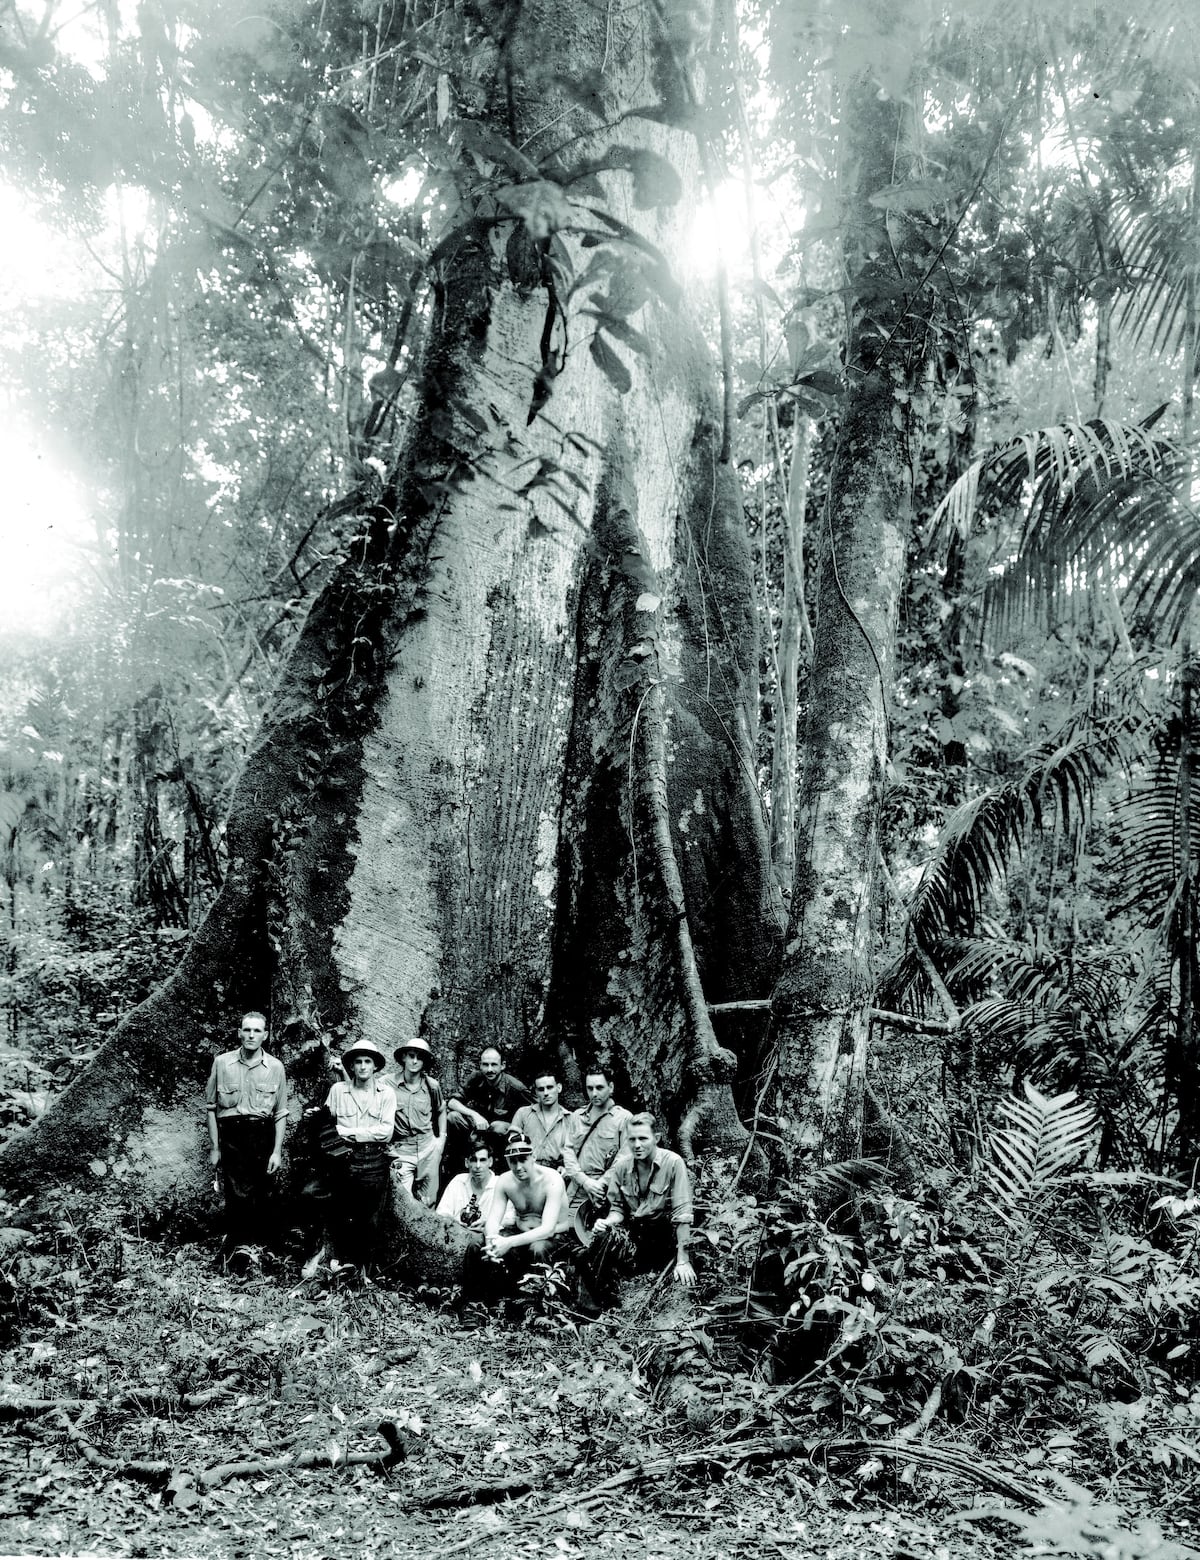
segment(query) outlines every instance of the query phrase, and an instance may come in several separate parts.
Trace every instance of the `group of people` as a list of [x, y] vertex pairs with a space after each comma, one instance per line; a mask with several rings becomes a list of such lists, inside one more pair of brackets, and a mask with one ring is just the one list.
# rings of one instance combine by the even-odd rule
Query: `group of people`
[[[344, 1076], [333, 1083], [319, 1114], [319, 1139], [330, 1199], [328, 1229], [331, 1269], [368, 1265], [374, 1258], [393, 1179], [421, 1203], [474, 1232], [465, 1270], [465, 1285], [486, 1299], [512, 1288], [534, 1262], [568, 1259], [577, 1275], [579, 1300], [587, 1308], [613, 1304], [621, 1276], [672, 1266], [676, 1281], [689, 1288], [696, 1280], [689, 1249], [694, 1212], [689, 1174], [682, 1157], [659, 1145], [655, 1117], [616, 1105], [609, 1070], [597, 1064], [584, 1075], [588, 1103], [573, 1111], [561, 1104], [562, 1084], [553, 1068], [535, 1075], [532, 1092], [504, 1068], [503, 1054], [493, 1046], [481, 1051], [478, 1069], [449, 1100], [428, 1069], [433, 1054], [426, 1040], [413, 1037], [393, 1051], [399, 1073], [389, 1079], [386, 1054], [371, 1040], [356, 1040], [339, 1057]], [[268, 1026], [262, 1013], [248, 1012], [241, 1021], [238, 1047], [215, 1057], [206, 1092], [212, 1163], [219, 1168], [225, 1194], [227, 1250], [238, 1250], [260, 1242], [273, 1179], [280, 1168], [288, 1110], [286, 1074], [281, 1063], [263, 1050]], [[325, 1250], [305, 1268], [315, 1273]]]

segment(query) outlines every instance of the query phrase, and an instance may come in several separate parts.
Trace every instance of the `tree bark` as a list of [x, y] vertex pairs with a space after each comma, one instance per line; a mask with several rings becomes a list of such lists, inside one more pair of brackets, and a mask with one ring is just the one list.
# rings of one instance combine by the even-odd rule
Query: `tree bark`
[[[388, 480], [360, 496], [358, 537], [307, 618], [233, 799], [227, 830], [229, 871], [178, 967], [37, 1125], [0, 1154], [0, 1177], [27, 1190], [93, 1173], [152, 1209], [195, 1200], [208, 1180], [200, 1138], [202, 1080], [244, 1006], [263, 1007], [299, 1095], [324, 1093], [330, 1051], [363, 1034], [389, 1049], [418, 1031], [431, 1041], [451, 1090], [484, 1044], [504, 1044], [518, 1074], [546, 1051], [560, 1056], [569, 1080], [597, 1053], [615, 1067], [621, 1100], [663, 1112], [692, 1147], [743, 1141], [730, 1083], [737, 1061], [714, 1037], [705, 1001], [760, 994], [769, 984], [780, 934], [753, 771], [757, 647], [751, 576], [735, 476], [720, 460], [721, 420], [707, 353], [674, 297], [664, 259], [699, 195], [696, 149], [672, 121], [688, 114], [685, 44], [649, 0], [618, 29], [581, 0], [483, 9], [494, 28], [490, 106], [475, 137], [473, 191], [440, 244], [418, 410]], [[421, 1271], [445, 1279], [461, 1260], [463, 1236], [401, 1195], [398, 1239]], [[595, 288], [645, 297], [621, 316], [647, 343], [631, 353], [614, 331], [593, 345]], [[599, 81], [599, 115], [561, 87], [587, 78]], [[658, 158], [669, 159], [683, 186], [678, 204], [665, 197]], [[568, 282], [591, 261], [595, 277], [571, 297]], [[585, 184], [570, 177], [585, 163], [606, 165]], [[548, 201], [550, 219], [513, 217]], [[569, 225], [555, 214], [573, 196]]]
[[822, 527], [814, 653], [798, 800], [797, 878], [780, 979], [773, 998], [779, 1114], [794, 1170], [811, 1153], [837, 1158], [860, 1152], [869, 1019], [874, 990], [873, 919], [879, 821], [888, 745], [886, 697], [891, 684], [897, 607], [903, 582], [911, 509], [906, 392], [919, 378], [925, 300], [906, 270], [905, 218], [880, 199], [880, 192], [901, 181], [913, 149], [913, 117], [907, 85], [896, 80], [897, 63], [913, 56], [912, 24], [905, 10], [878, 4], [879, 66], [856, 76], [845, 89], [843, 120], [844, 250], [850, 301], [846, 392], [825, 523]]

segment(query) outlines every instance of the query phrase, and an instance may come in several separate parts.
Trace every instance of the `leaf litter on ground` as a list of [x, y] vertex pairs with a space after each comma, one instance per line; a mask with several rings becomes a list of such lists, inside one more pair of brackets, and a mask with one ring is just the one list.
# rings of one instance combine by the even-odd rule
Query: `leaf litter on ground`
[[[858, 1461], [821, 1468], [810, 1461], [700, 1457], [695, 1431], [666, 1394], [655, 1394], [637, 1360], [651, 1294], [621, 1314], [585, 1328], [537, 1314], [515, 1327], [472, 1307], [460, 1315], [384, 1285], [287, 1288], [288, 1274], [257, 1271], [242, 1281], [216, 1271], [206, 1251], [123, 1242], [116, 1278], [89, 1264], [71, 1286], [45, 1288], [9, 1321], [15, 1332], [0, 1390], [0, 1552], [166, 1556], [424, 1560], [465, 1553], [495, 1556], [684, 1556], [702, 1560], [782, 1554], [789, 1560], [962, 1560], [1012, 1554], [1012, 1525], [957, 1519], [972, 1494], [943, 1474]], [[1120, 1560], [1176, 1560], [1148, 1546]]]

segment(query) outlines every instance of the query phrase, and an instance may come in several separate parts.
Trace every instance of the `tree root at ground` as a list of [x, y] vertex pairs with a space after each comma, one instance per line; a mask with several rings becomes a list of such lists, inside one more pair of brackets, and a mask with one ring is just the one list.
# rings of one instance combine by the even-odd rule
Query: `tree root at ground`
[[[396, 1424], [389, 1420], [380, 1421], [375, 1429], [387, 1444], [387, 1452], [346, 1452], [339, 1448], [290, 1452], [278, 1456], [220, 1464], [194, 1473], [166, 1459], [126, 1459], [104, 1455], [86, 1436], [80, 1424], [73, 1423], [60, 1406], [52, 1425], [68, 1438], [88, 1465], [119, 1477], [144, 1481], [176, 1493], [185, 1487], [202, 1494], [237, 1479], [308, 1469], [359, 1466], [387, 1472], [407, 1457], [407, 1450]], [[15, 1427], [32, 1440], [46, 1433], [46, 1420], [24, 1420]]]
[[[714, 1443], [694, 1451], [660, 1456], [624, 1468], [590, 1489], [565, 1495], [550, 1505], [529, 1510], [529, 1521], [541, 1525], [546, 1517], [567, 1509], [578, 1509], [601, 1501], [624, 1487], [689, 1470], [716, 1470], [725, 1475], [748, 1463], [766, 1463], [782, 1458], [805, 1456], [816, 1465], [852, 1458], [890, 1458], [924, 1466], [994, 1491], [1028, 1507], [1056, 1505], [1054, 1496], [997, 1466], [946, 1448], [916, 1445], [903, 1442], [854, 1439], [828, 1441], [796, 1435], [775, 1435]], [[439, 1560], [499, 1535], [476, 1531], [468, 1539], [434, 1551], [429, 1560]]]
[[12, 1397], [0, 1401], [0, 1421], [32, 1418], [42, 1414], [81, 1413], [90, 1408], [112, 1412], [143, 1411], [160, 1415], [205, 1407], [219, 1401], [233, 1391], [240, 1383], [240, 1377], [233, 1377], [204, 1390], [181, 1394], [151, 1390], [140, 1392], [127, 1392], [116, 1396], [100, 1398], [40, 1398], [32, 1396]]
[[[891, 1459], [929, 1468], [1004, 1496], [1028, 1508], [1056, 1504], [1050, 1493], [997, 1465], [949, 1448], [905, 1442], [854, 1438], [826, 1441], [811, 1437], [779, 1434], [716, 1442], [692, 1451], [661, 1455], [621, 1469], [591, 1489], [570, 1493], [536, 1511], [537, 1522], [561, 1510], [594, 1504], [623, 1487], [695, 1469], [726, 1475], [748, 1464], [766, 1464], [782, 1458], [804, 1457], [817, 1466], [856, 1459]], [[187, 1486], [199, 1494], [238, 1479], [309, 1469], [360, 1466], [386, 1473], [407, 1457], [407, 1449], [396, 1424], [388, 1419], [376, 1423], [376, 1432], [387, 1444], [387, 1451], [303, 1450], [221, 1464], [194, 1473], [164, 1459], [123, 1459], [102, 1454], [66, 1412], [67, 1400], [33, 1401], [37, 1409], [54, 1409], [54, 1426], [68, 1437], [88, 1465], [118, 1476], [142, 1480], [174, 1491]], [[565, 1465], [502, 1479], [443, 1485], [411, 1497], [410, 1504], [429, 1510], [491, 1504], [533, 1495], [574, 1470]], [[32, 1439], [46, 1434], [47, 1421], [25, 1419], [15, 1428]], [[437, 1553], [447, 1555], [466, 1545], [456, 1545]], [[211, 1400], [219, 1391], [191, 1396]], [[483, 1540], [478, 1533], [467, 1543]]]

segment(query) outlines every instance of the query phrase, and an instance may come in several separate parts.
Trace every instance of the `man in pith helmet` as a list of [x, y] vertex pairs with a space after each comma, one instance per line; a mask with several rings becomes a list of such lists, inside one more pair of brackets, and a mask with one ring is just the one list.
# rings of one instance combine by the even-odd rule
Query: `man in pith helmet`
[[436, 1198], [446, 1131], [446, 1108], [440, 1085], [426, 1072], [433, 1053], [427, 1042], [418, 1037], [403, 1042], [394, 1052], [394, 1058], [401, 1065], [402, 1073], [396, 1088], [396, 1123], [393, 1155], [395, 1171], [402, 1186], [428, 1207], [432, 1207]]

